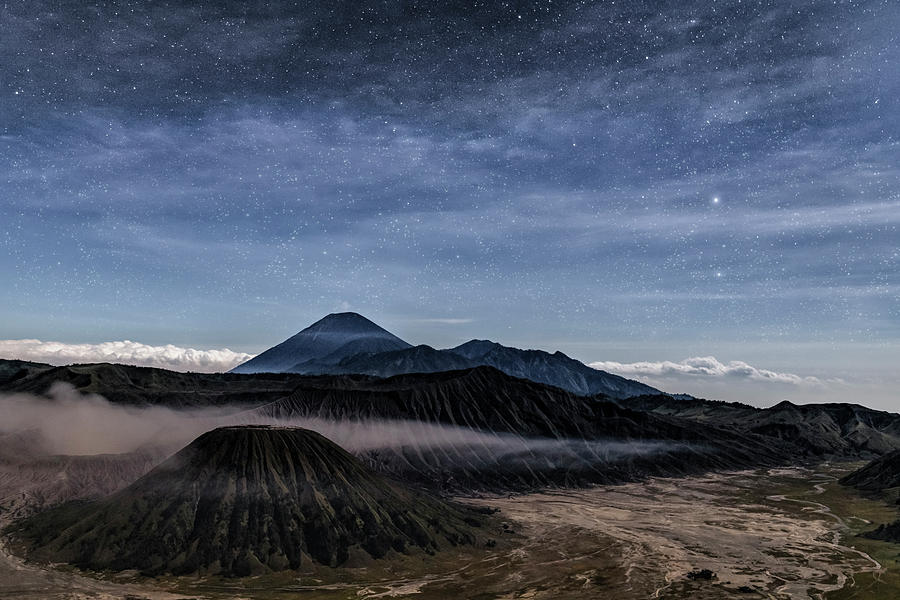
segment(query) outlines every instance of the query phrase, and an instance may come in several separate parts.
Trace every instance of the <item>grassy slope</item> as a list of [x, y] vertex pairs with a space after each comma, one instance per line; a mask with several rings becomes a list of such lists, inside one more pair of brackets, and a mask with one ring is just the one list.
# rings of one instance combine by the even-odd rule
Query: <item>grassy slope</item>
[[[890, 598], [900, 598], [900, 544], [864, 538], [857, 535], [874, 529], [877, 525], [894, 521], [900, 517], [900, 511], [896, 505], [887, 501], [865, 496], [855, 489], [832, 483], [826, 490], [823, 502], [832, 506], [835, 513], [845, 517], [850, 530], [845, 537], [845, 542], [866, 553], [879, 562], [886, 569], [882, 573], [858, 575], [855, 579], [855, 584], [828, 595], [828, 600], [882, 600]], [[848, 518], [854, 516], [872, 522], [868, 524], [858, 519]], [[892, 494], [896, 497], [896, 489]]]

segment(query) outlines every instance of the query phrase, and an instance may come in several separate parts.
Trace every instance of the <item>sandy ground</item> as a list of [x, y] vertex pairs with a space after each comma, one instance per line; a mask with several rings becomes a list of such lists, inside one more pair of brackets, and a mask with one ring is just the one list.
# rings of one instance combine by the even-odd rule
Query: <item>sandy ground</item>
[[[826, 592], [842, 587], [854, 573], [879, 571], [882, 567], [867, 555], [841, 543], [842, 520], [815, 498], [830, 478], [797, 468], [774, 471], [719, 474], [687, 479], [655, 479], [641, 483], [464, 501], [502, 509], [499, 515], [521, 538], [513, 549], [442, 562], [440, 568], [366, 583], [354, 577], [336, 585], [279, 584], [285, 595], [226, 589], [228, 585], [175, 595], [146, 586], [124, 585], [24, 563], [0, 545], [0, 599], [62, 600], [142, 598], [161, 600], [189, 597], [228, 598], [416, 598], [510, 598], [614, 598], [618, 600], [653, 598], [693, 599], [762, 598], [821, 599]], [[716, 573], [713, 580], [692, 580], [687, 574], [704, 568]], [[775, 481], [789, 481], [798, 493], [784, 494]], [[186, 583], [182, 592], [195, 587]]]
[[[765, 473], [729, 473], [689, 479], [656, 479], [646, 482], [576, 491], [566, 491], [487, 500], [478, 503], [501, 508], [503, 516], [521, 524], [532, 544], [565, 545], [572, 535], [571, 526], [615, 540], [626, 582], [610, 598], [697, 598], [706, 594], [714, 598], [755, 597], [805, 599], [822, 598], [826, 592], [843, 587], [851, 573], [880, 570], [881, 566], [867, 555], [839, 542], [842, 521], [831, 513], [829, 508], [811, 499], [827, 478], [804, 470], [791, 469]], [[791, 498], [781, 495], [764, 496], [767, 479], [775, 476], [795, 478], [808, 483], [810, 496]], [[717, 574], [713, 581], [690, 581], [687, 573], [706, 568]]]
[[123, 585], [81, 576], [73, 573], [46, 569], [25, 563], [18, 558], [9, 554], [5, 545], [0, 542], [0, 598], [12, 600], [133, 600], [176, 600], [185, 596], [175, 595], [143, 586]]

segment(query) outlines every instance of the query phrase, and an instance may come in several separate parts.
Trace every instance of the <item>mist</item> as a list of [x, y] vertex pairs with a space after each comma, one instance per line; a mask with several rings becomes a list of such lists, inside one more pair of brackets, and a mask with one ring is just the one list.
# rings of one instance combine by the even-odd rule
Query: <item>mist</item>
[[111, 403], [100, 395], [79, 393], [71, 384], [59, 382], [52, 386], [45, 397], [22, 393], [12, 394], [0, 394], [0, 433], [30, 432], [37, 435], [43, 451], [49, 454], [84, 455], [126, 453], [145, 448], [175, 449], [205, 431], [227, 423], [227, 417], [236, 409], [223, 408], [192, 410], [175, 410], [160, 406], [136, 407]]
[[560, 455], [606, 462], [624, 455], [653, 453], [673, 449], [674, 443], [658, 441], [595, 441], [521, 437], [510, 433], [483, 432], [456, 426], [407, 420], [390, 420], [340, 421], [306, 417], [274, 418], [256, 409], [240, 406], [177, 410], [159, 406], [139, 407], [115, 404], [96, 394], [82, 394], [66, 382], [52, 385], [46, 397], [22, 393], [0, 395], [0, 434], [29, 433], [39, 441], [41, 451], [48, 454], [77, 455], [117, 454], [139, 451], [152, 451], [167, 454], [175, 452], [206, 431], [229, 425], [270, 425], [302, 427], [320, 433], [352, 453], [360, 454], [387, 449], [400, 449], [412, 456], [423, 453], [481, 463], [502, 461], [505, 457], [539, 456], [546, 461]]

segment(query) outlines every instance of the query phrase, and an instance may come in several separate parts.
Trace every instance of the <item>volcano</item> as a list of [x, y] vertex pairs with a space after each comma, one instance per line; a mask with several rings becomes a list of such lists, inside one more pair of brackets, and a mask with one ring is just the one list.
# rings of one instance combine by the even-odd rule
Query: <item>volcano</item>
[[615, 398], [658, 394], [662, 392], [645, 384], [590, 367], [558, 351], [552, 354], [541, 350], [522, 350], [487, 340], [472, 340], [454, 348], [436, 349], [426, 345], [413, 346], [359, 314], [350, 312], [329, 315], [290, 338], [233, 369], [231, 373], [293, 373], [309, 375], [336, 374], [361, 374], [384, 377], [413, 373], [431, 373], [458, 370], [483, 366], [491, 366], [509, 375], [558, 387], [580, 395], [602, 394]]
[[147, 575], [203, 573], [238, 577], [298, 568], [305, 559], [330, 566], [385, 557], [392, 552], [406, 553], [421, 551], [430, 554], [443, 548], [476, 542], [485, 515], [472, 509], [404, 488], [371, 472], [349, 453], [319, 434], [304, 429], [261, 426], [224, 427], [205, 434], [128, 487], [101, 501], [66, 504], [21, 521], [11, 533], [28, 549], [29, 558], [67, 563], [93, 570], [137, 569]]
[[351, 356], [385, 352], [409, 348], [411, 345], [358, 313], [346, 312], [330, 314], [279, 344], [267, 350], [250, 360], [234, 368], [231, 372], [238, 373], [284, 372], [288, 371], [303, 372], [298, 366], [313, 360], [317, 365], [331, 365]]

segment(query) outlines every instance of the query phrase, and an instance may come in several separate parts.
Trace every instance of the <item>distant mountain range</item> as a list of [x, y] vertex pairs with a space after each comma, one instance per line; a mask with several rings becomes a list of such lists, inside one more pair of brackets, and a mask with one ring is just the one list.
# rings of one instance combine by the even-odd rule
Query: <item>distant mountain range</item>
[[453, 348], [439, 350], [426, 345], [413, 346], [356, 312], [330, 314], [288, 339], [233, 369], [232, 373], [247, 373], [362, 374], [384, 377], [410, 373], [430, 373], [486, 366], [491, 366], [509, 375], [555, 386], [580, 395], [602, 394], [619, 399], [635, 396], [662, 393], [656, 389], [642, 383], [592, 368], [560, 352], [550, 353], [539, 350], [524, 350], [506, 346], [487, 340], [472, 340]]
[[[614, 400], [604, 395], [585, 396], [503, 373], [489, 366], [443, 372], [406, 374], [385, 378], [357, 374], [305, 375], [292, 373], [228, 374], [179, 373], [160, 369], [122, 365], [98, 364], [58, 367], [14, 364], [0, 360], [0, 367], [14, 374], [0, 383], [0, 393], [47, 394], [57, 382], [66, 382], [80, 392], [98, 394], [115, 404], [177, 408], [229, 407], [238, 422], [290, 422], [307, 419], [323, 424], [350, 424], [352, 431], [395, 441], [377, 450], [355, 448], [353, 452], [374, 470], [422, 486], [453, 492], [527, 490], [547, 486], [571, 486], [632, 480], [649, 475], [669, 476], [713, 469], [735, 469], [823, 460], [868, 459], [900, 448], [900, 416], [851, 404], [793, 405], [785, 402], [765, 410], [737, 403], [675, 398], [661, 394]], [[8, 442], [10, 456], [22, 457], [21, 444], [0, 437], [0, 460]], [[71, 490], [60, 489], [59, 497], [71, 497]], [[342, 433], [339, 444], [355, 440]], [[381, 429], [384, 422], [401, 424]]]
[[797, 457], [812, 458], [850, 456], [871, 458], [900, 448], [900, 418], [897, 414], [870, 409], [856, 404], [836, 403], [798, 405], [785, 401], [766, 409], [735, 403], [695, 399], [677, 399], [661, 395], [627, 399], [621, 403], [632, 409], [723, 427], [786, 442], [799, 449]]

